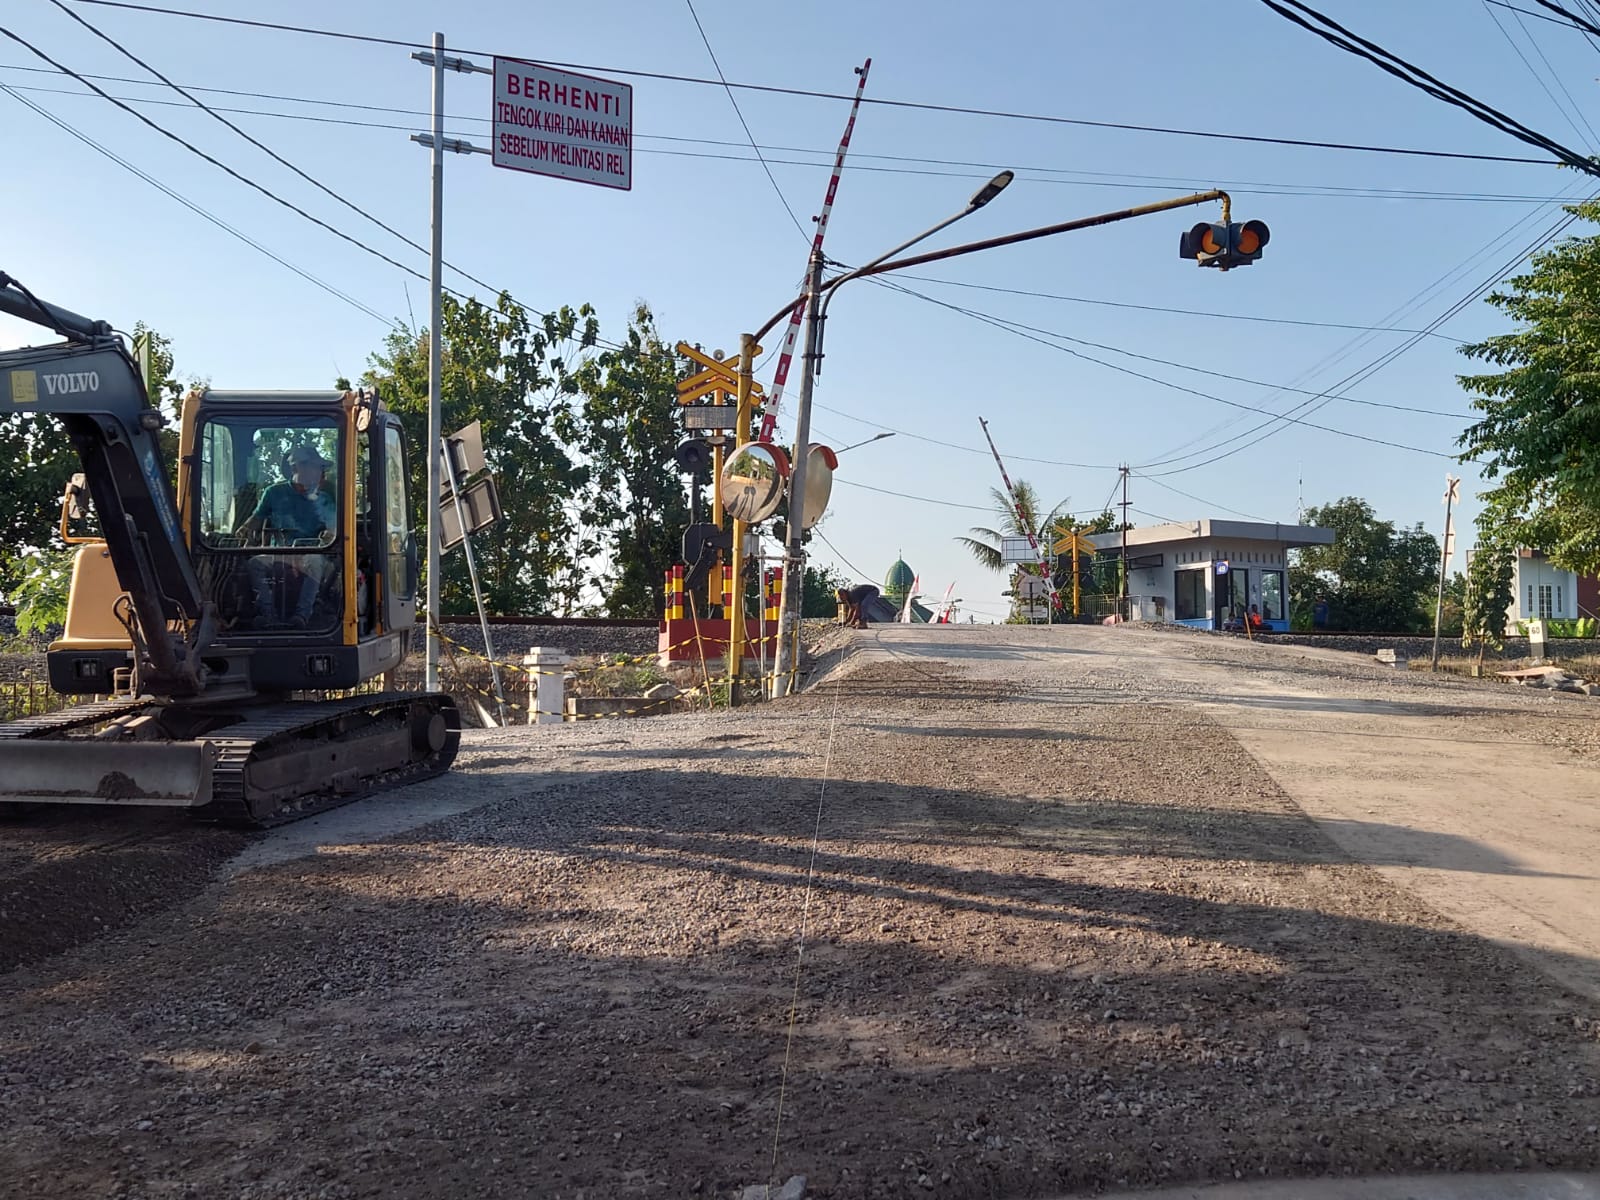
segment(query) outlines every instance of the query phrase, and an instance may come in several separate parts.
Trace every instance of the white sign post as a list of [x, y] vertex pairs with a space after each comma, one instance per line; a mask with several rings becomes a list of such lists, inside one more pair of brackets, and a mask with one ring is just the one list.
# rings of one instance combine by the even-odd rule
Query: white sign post
[[629, 84], [558, 70], [533, 62], [495, 57], [492, 162], [497, 166], [630, 191], [632, 175], [632, 88]]

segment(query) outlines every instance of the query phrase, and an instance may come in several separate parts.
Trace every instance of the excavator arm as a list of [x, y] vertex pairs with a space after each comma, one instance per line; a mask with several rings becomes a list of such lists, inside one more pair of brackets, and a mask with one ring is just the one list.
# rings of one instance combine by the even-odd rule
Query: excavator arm
[[0, 352], [0, 412], [50, 414], [60, 419], [78, 455], [117, 578], [128, 598], [127, 626], [134, 645], [139, 691], [152, 696], [186, 697], [199, 694], [205, 687], [200, 655], [215, 635], [215, 609], [205, 601], [180, 524], [176, 502], [157, 436], [164, 423], [162, 413], [149, 402], [138, 369], [111, 327], [40, 300], [12, 278], [0, 271], [0, 311], [60, 333], [65, 342]]

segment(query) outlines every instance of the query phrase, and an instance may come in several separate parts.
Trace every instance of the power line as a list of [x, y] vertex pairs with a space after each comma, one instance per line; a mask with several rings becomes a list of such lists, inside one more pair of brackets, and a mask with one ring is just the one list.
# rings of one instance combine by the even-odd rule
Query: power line
[[[1184, 309], [1082, 297], [981, 284], [973, 282], [942, 279], [905, 272], [898, 275], [903, 278], [949, 286], [1034, 298], [1132, 310], [1240, 321], [1370, 332], [1416, 333], [1424, 331], [1392, 326], [1375, 326]], [[1460, 340], [1428, 330], [1427, 335], [1460, 344]]]
[[1565, 84], [1548, 59], [1538, 41], [1521, 16], [1517, 15], [1514, 19], [1555, 83], [1567, 100], [1568, 104], [1589, 135], [1591, 147], [1600, 140], [1591, 124]]
[[[898, 290], [937, 305], [1017, 331], [1035, 334], [1189, 372], [1220, 378], [1286, 393], [1295, 393], [1320, 398], [1327, 392], [1276, 384], [1172, 360], [1168, 360], [1018, 322], [989, 313], [944, 302], [899, 285]], [[1470, 421], [1475, 418], [1466, 414], [1339, 396], [1345, 402], [1398, 411]], [[1219, 402], [1251, 411], [1264, 413], [1270, 411], [1211, 396]], [[1085, 355], [1076, 355], [1114, 370], [1124, 371], [1128, 369]], [[1136, 376], [1169, 386], [1177, 386], [1149, 376]], [[1074, 353], [1064, 347], [1054, 347], [1068, 353]]]
[[[1591, 159], [1522, 124], [1499, 110], [1443, 82], [1420, 68], [1376, 44], [1360, 37], [1325, 15], [1298, 0], [1261, 0], [1268, 8], [1333, 45], [1370, 62], [1386, 72], [1435, 98], [1469, 113], [1481, 121], [1526, 143], [1548, 151], [1570, 166], [1591, 175], [1600, 175], [1600, 167]], [[1322, 23], [1327, 28], [1319, 28], [1312, 20]]]
[[[1549, 165], [1545, 159], [1334, 142], [1102, 121], [1051, 115], [868, 97], [862, 103], [882, 107], [1135, 132], [1253, 143], [1433, 158]], [[411, 49], [428, 47], [425, 43], [133, 3], [128, 0], [77, 0], [82, 3], [149, 13]], [[539, 59], [556, 68], [825, 100], [852, 100], [851, 95], [807, 89], [709, 79], [678, 74]], [[493, 57], [493, 50], [460, 50], [465, 54]]]
[[[324, 194], [419, 252], [427, 254], [429, 250], [304, 171], [174, 82], [153, 66], [75, 12], [62, 0], [49, 0], [53, 5], [96, 37], [148, 72], [161, 82], [217, 121]], [[81, 83], [95, 90], [101, 97], [138, 116], [136, 112], [83, 77], [69, 71]], [[170, 134], [166, 134], [198, 154], [194, 147]], [[164, 129], [146, 120], [157, 132], [168, 133]], [[215, 159], [209, 159], [216, 165], [221, 166]], [[401, 266], [390, 259], [392, 265]]]
[[1134, 478], [1150, 482], [1163, 489], [1210, 507], [1252, 520], [1264, 522], [1270, 520], [1257, 514], [1240, 511], [1182, 490], [1166, 483], [1157, 478], [1134, 472]]
[[[912, 431], [890, 426], [841, 410], [833, 408], [814, 400], [813, 407], [852, 421], [920, 441], [950, 449], [987, 456], [991, 453], [984, 448], [947, 441]], [[1005, 457], [1018, 461], [1058, 467], [1094, 470], [1108, 470], [1115, 469], [1106, 464], [1095, 464], [1054, 460], [1018, 455], [1007, 452]]]
[[1569, 21], [1515, 6], [1503, 0], [1485, 0], [1491, 5], [1560, 25], [1566, 28], [1582, 32], [1581, 27], [1573, 24]]
[[52, 123], [73, 137], [164, 193], [212, 224], [223, 230], [307, 281], [387, 326], [393, 327], [396, 323], [335, 286], [290, 262], [211, 212], [144, 171], [46, 109], [18, 93], [8, 85], [0, 82], [0, 90]]
[[[1600, 35], [1600, 27], [1586, 19], [1549, 0], [1536, 0], [1536, 2], [1567, 19], [1576, 29], [1595, 35]], [[1531, 12], [1526, 15], [1542, 16], [1543, 15]], [[1544, 17], [1544, 19], [1553, 21], [1557, 18]], [[1516, 11], [1528, 12], [1520, 9]]]
[[[1439, 324], [1453, 316], [1468, 304], [1474, 301], [1512, 270], [1524, 259], [1557, 236], [1577, 218], [1570, 215], [1558, 223], [1531, 246], [1515, 256], [1497, 272], [1467, 296], [1461, 299], [1437, 319], [1435, 324]], [[1273, 428], [1267, 429], [1261, 436], [1200, 462], [1160, 473], [1164, 475], [1178, 474], [1203, 467], [1229, 457], [1251, 447], [1281, 431], [1287, 427], [1280, 424]], [[1417, 339], [1413, 339], [1386, 354], [1355, 374], [1368, 377], [1384, 366], [1413, 345]], [[1273, 425], [1274, 421], [1269, 421], [1227, 441], [1235, 441], [1269, 425]], [[1290, 410], [1303, 409], [1312, 402], [1306, 401]], [[1331, 401], [1331, 398], [1309, 410], [1314, 411]], [[1461, 462], [1460, 455], [1450, 456]], [[1350, 386], [1362, 380], [1354, 379]], [[1193, 455], [1186, 455], [1182, 457], [1193, 457]]]
[[819, 526], [814, 526], [812, 531], [851, 571], [857, 578], [870, 579], [873, 577], [868, 573], [863, 571], [849, 560], [826, 536]]
[[[1023, 331], [999, 319], [919, 293], [884, 279], [885, 285], [942, 307], [948, 308], [1015, 335], [1070, 355], [1167, 388], [1213, 401], [1232, 407], [1267, 415], [1275, 420], [1285, 421], [1360, 441], [1452, 460], [1457, 459], [1456, 455], [1409, 445], [1303, 420], [1227, 399], [1103, 360]], [[1328, 396], [1326, 392], [1314, 395]]]
[[[1464, 272], [1487, 252], [1510, 238], [1518, 228], [1536, 215], [1529, 213], [1517, 221], [1506, 231], [1472, 254], [1461, 264], [1436, 280], [1389, 314], [1385, 319], [1397, 319], [1414, 309], [1431, 293], [1446, 285], [1451, 279]], [[1331, 386], [1339, 388], [1363, 378], [1369, 378], [1420, 341], [1420, 330], [1418, 335], [1348, 375]], [[1241, 433], [1201, 449], [1145, 463], [1145, 468], [1202, 456], [1229, 444], [1248, 437], [1252, 434], [1273, 425], [1273, 420], [1255, 425]], [[1346, 356], [1364, 342], [1370, 340], [1370, 335], [1361, 335], [1304, 374], [1308, 376], [1325, 364], [1331, 364]], [[1425, 328], [1433, 330], [1460, 310], [1473, 297], [1469, 295], [1465, 301], [1460, 301]], [[1553, 236], [1565, 225], [1559, 225], [1522, 252], [1524, 256], [1537, 248], [1545, 237]], [[1307, 401], [1291, 407], [1288, 411], [1292, 414], [1307, 410], [1311, 402]], [[1209, 435], [1212, 430], [1175, 448], [1179, 450]], [[1236, 419], [1216, 428], [1224, 428], [1228, 425], [1238, 423]]]
[[714, 68], [748, 140], [780, 201], [802, 239], [809, 243], [811, 239], [799, 221], [772, 173], [739, 106], [733, 90], [728, 83], [693, 4], [693, 0], [685, 0]]
[[833, 483], [870, 491], [888, 496], [947, 507], [984, 512], [992, 511], [986, 506], [967, 504], [895, 491], [864, 484], [835, 476]]
[[[1416, 188], [1360, 187], [1330, 184], [1167, 177], [1031, 165], [1007, 168], [1017, 172], [1020, 181], [1067, 186], [1159, 190], [1188, 187], [1223, 187], [1236, 194], [1446, 202], [1548, 204], [1558, 197], [1514, 193], [1458, 192]], [[635, 142], [662, 142], [730, 148], [751, 147], [757, 156], [635, 147], [637, 153], [810, 168], [827, 165], [823, 158], [833, 153], [819, 148], [768, 145], [684, 136], [635, 133]], [[985, 179], [1004, 164], [863, 152], [852, 155], [851, 170], [942, 178]], [[417, 117], [429, 116], [418, 110], [272, 93], [183, 85], [188, 91]], [[212, 105], [212, 111], [322, 124], [396, 131], [413, 129], [415, 125]], [[865, 165], [860, 160], [975, 168], [971, 171], [942, 171]], [[82, 73], [82, 78], [152, 87], [148, 80]], [[186, 107], [174, 102], [147, 97], [118, 96], [119, 100], [134, 104]], [[492, 118], [456, 114], [447, 118], [452, 122], [491, 126]], [[0, 70], [58, 74], [46, 68], [0, 63]], [[819, 162], [776, 158], [773, 153], [798, 153], [818, 156]], [[71, 95], [84, 94], [75, 90], [17, 86], [22, 90]], [[471, 133], [451, 130], [455, 136], [470, 137]]]
[[0, 26], [0, 33], [21, 45], [62, 72], [71, 76], [102, 97], [160, 134], [213, 165], [239, 182], [350, 244], [402, 271], [424, 280], [425, 276], [279, 196], [266, 187], [235, 170], [183, 138], [169, 131], [148, 117], [110, 95], [96, 85], [63, 65], [10, 29]]
[[[1535, 68], [1504, 24], [1489, 5], [1488, 0], [1484, 0], [1484, 9], [1494, 23], [1497, 29], [1541, 89], [1555, 106], [1574, 133], [1581, 139], [1584, 135], [1573, 116], [1554, 94], [1542, 75]], [[1545, 59], [1545, 66], [1567, 98], [1568, 103], [1576, 112], [1576, 106], [1566, 88]], [[1519, 26], [1540, 57], [1544, 57], [1520, 16], [1516, 16]], [[1588, 134], [1591, 146], [1598, 140], [1590, 127]], [[1576, 118], [1587, 123], [1579, 110]]]
[[[299, 177], [344, 206], [421, 253], [428, 254], [428, 249], [324, 184], [224, 117], [117, 41], [74, 12], [61, 0], [50, 0], [58, 9], [200, 109]], [[388, 263], [421, 279], [426, 277], [313, 216], [238, 173], [105, 92], [89, 80], [52, 59], [10, 31], [0, 28], [0, 32], [19, 42], [56, 68], [166, 136], [243, 182], [340, 237]], [[497, 295], [510, 295], [445, 260], [442, 264], [475, 284]], [[526, 311], [542, 317], [550, 315], [517, 303]]]

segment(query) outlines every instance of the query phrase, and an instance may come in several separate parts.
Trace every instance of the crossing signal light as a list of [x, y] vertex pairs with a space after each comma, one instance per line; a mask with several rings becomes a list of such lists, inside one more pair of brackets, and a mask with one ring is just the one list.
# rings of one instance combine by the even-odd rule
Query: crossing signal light
[[1198, 223], [1180, 237], [1180, 257], [1198, 262], [1200, 266], [1215, 266], [1228, 249], [1228, 227], [1220, 224]]
[[1251, 264], [1260, 258], [1262, 250], [1270, 239], [1270, 231], [1264, 222], [1254, 220], [1242, 223], [1222, 224], [1198, 223], [1180, 236], [1180, 257], [1197, 262], [1201, 266], [1209, 266], [1224, 270]]
[[1270, 232], [1265, 223], [1258, 220], [1253, 220], [1240, 224], [1234, 224], [1229, 227], [1232, 266], [1248, 265], [1259, 258], [1262, 250], [1270, 239]]

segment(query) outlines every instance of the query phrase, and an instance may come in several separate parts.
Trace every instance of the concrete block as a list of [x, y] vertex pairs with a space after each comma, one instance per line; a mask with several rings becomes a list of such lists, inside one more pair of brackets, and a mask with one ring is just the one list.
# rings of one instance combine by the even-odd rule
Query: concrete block
[[544, 647], [531, 647], [524, 656], [523, 665], [527, 669], [529, 685], [529, 724], [560, 723], [564, 718], [565, 675], [563, 669], [569, 659], [561, 649]]

